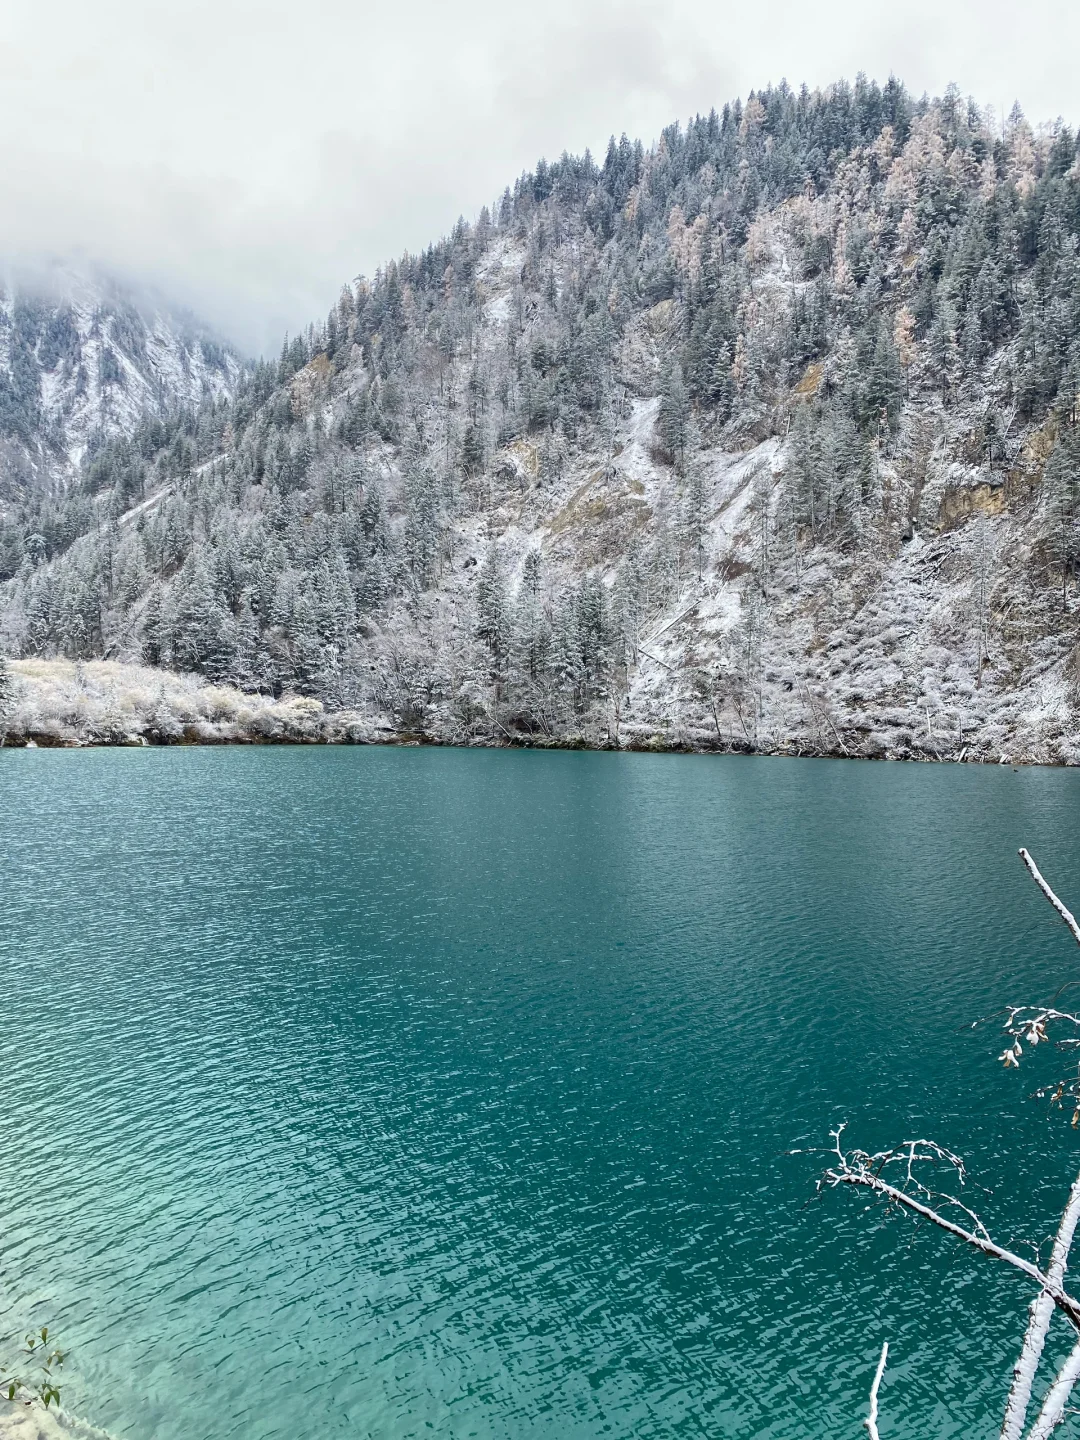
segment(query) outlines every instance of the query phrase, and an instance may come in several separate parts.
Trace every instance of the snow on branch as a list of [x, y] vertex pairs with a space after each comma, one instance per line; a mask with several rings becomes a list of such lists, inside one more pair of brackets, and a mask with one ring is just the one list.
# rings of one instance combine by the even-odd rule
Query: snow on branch
[[[1080, 1215], [1080, 1175], [1072, 1187], [1055, 1239], [1047, 1272], [1047, 1284], [1031, 1302], [1028, 1325], [1020, 1355], [1015, 1365], [1000, 1440], [1020, 1440], [1030, 1401], [1031, 1392], [1055, 1306], [1050, 1287], [1062, 1288], [1069, 1254]], [[1062, 1408], [1075, 1380], [1075, 1374], [1062, 1400]], [[1051, 1400], [1049, 1395], [1044, 1405], [1044, 1414]], [[1066, 1375], [1064, 1369], [1058, 1383]]]
[[[1052, 1003], [1041, 1006], [1010, 1006], [1006, 1008], [1004, 1031], [1010, 1042], [998, 1058], [1006, 1068], [1019, 1067], [1025, 1046], [1033, 1048], [1052, 1039], [1051, 1032], [1064, 1028], [1076, 1032], [1053, 1039], [1057, 1049], [1080, 1048], [1080, 1014], [1058, 1008]], [[1076, 1073], [1043, 1086], [1034, 1092], [1036, 1098], [1047, 1098], [1061, 1107], [1067, 1099], [1073, 1104], [1072, 1125], [1080, 1128], [1080, 1063]], [[1032, 877], [1080, 944], [1080, 924], [1047, 883], [1029, 852], [1022, 847], [1018, 853]], [[1068, 984], [1058, 991], [1058, 997], [1069, 988]]]
[[[935, 1166], [944, 1162], [952, 1168], [962, 1184], [966, 1178], [962, 1160], [944, 1148], [922, 1140], [905, 1142], [901, 1147], [872, 1154], [858, 1149], [845, 1152], [840, 1145], [845, 1125], [831, 1132], [836, 1160], [824, 1173], [817, 1185], [835, 1187], [844, 1184], [867, 1188], [898, 1207], [929, 1221], [990, 1257], [1004, 1260], [1036, 1283], [1080, 1330], [1080, 1303], [1033, 1263], [994, 1241], [976, 1213], [950, 1193], [932, 1190], [919, 1179], [918, 1166], [929, 1163]], [[947, 1206], [954, 1207], [969, 1219], [969, 1225], [962, 1224], [943, 1213]], [[899, 1168], [898, 1183], [884, 1177]]]
[[1041, 1410], [1028, 1435], [1028, 1440], [1046, 1440], [1065, 1417], [1067, 1403], [1073, 1388], [1080, 1377], [1080, 1341], [1078, 1341], [1063, 1365], [1045, 1399]]
[[[948, 1190], [932, 1189], [923, 1177], [945, 1170], [961, 1188], [968, 1178], [962, 1158], [935, 1142], [922, 1139], [905, 1141], [901, 1146], [871, 1154], [859, 1149], [842, 1149], [843, 1124], [831, 1132], [833, 1161], [818, 1181], [818, 1188], [851, 1185], [871, 1190], [887, 1203], [932, 1223], [986, 1255], [1011, 1265], [1037, 1284], [1038, 1292], [1031, 1303], [1023, 1344], [1014, 1368], [1000, 1440], [1023, 1440], [1034, 1385], [1054, 1311], [1060, 1310], [1076, 1331], [1080, 1331], [1080, 1303], [1065, 1290], [1065, 1274], [1080, 1215], [1080, 1176], [1074, 1181], [1059, 1224], [1046, 1271], [994, 1240], [979, 1215]], [[1025, 1049], [1049, 1041], [1051, 1027], [1067, 1026], [1077, 1033], [1055, 1041], [1059, 1048], [1080, 1046], [1080, 1015], [1051, 1006], [1011, 1006], [1006, 1009], [1005, 1032], [1011, 1042], [999, 1058], [1008, 1069], [1019, 1065]], [[1039, 1413], [1027, 1434], [1027, 1440], [1046, 1440], [1064, 1419], [1071, 1394], [1080, 1377], [1080, 1343], [1079, 1339], [1045, 1394]], [[1037, 884], [1080, 944], [1080, 924], [1047, 884], [1027, 849], [1018, 852]], [[1036, 1092], [1062, 1104], [1065, 1094], [1074, 1102], [1073, 1126], [1080, 1124], [1080, 1066], [1077, 1075]], [[887, 1359], [888, 1345], [884, 1345], [871, 1390], [869, 1415], [864, 1424], [872, 1440], [878, 1440], [878, 1394]]]
[[1080, 944], [1080, 925], [1075, 918], [1044, 879], [1030, 853], [1023, 846], [1018, 853], [1037, 884], [1072, 933], [1074, 939]]
[[871, 1388], [870, 1395], [870, 1406], [869, 1415], [863, 1423], [869, 1434], [869, 1440], [880, 1440], [877, 1423], [878, 1411], [878, 1392], [887, 1362], [888, 1350], [888, 1342], [884, 1342]]

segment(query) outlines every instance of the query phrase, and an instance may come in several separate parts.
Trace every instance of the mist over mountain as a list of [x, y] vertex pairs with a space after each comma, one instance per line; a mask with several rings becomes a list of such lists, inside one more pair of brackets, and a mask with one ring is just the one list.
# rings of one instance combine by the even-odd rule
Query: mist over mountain
[[0, 278], [0, 495], [9, 503], [23, 496], [60, 494], [76, 482], [106, 442], [131, 435], [143, 425], [229, 394], [244, 368], [237, 356], [192, 315], [169, 306], [159, 297], [132, 289], [89, 267], [55, 262], [33, 268], [10, 268]]
[[278, 361], [244, 371], [232, 357], [143, 325], [141, 351], [114, 310], [5, 303], [0, 643], [12, 655], [119, 659], [191, 671], [250, 690], [305, 695], [353, 716], [356, 734], [482, 740], [1079, 760], [1076, 569], [1080, 556], [1080, 166], [1076, 137], [1064, 126], [1033, 128], [1018, 110], [994, 128], [953, 89], [935, 101], [860, 79], [819, 93], [774, 86], [665, 133], [653, 147], [613, 140], [602, 160], [565, 155], [521, 177], [479, 221], [345, 289], [326, 320], [287, 342]]

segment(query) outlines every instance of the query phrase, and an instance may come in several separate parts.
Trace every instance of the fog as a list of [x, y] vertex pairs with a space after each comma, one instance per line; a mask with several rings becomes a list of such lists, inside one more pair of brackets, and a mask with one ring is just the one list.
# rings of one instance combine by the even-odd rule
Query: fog
[[590, 147], [601, 154], [611, 132], [652, 141], [663, 126], [782, 78], [816, 87], [862, 71], [883, 81], [893, 72], [915, 92], [940, 93], [951, 80], [982, 105], [1009, 108], [1016, 99], [1034, 122], [1080, 115], [1075, 78], [1080, 9], [1058, 3], [868, 3], [767, 0], [755, 4], [554, 0], [543, 6], [475, 0], [390, 6], [332, 0], [187, 0], [167, 6], [139, 0], [54, 0], [48, 5], [8, 4], [0, 54], [0, 259], [78, 255], [163, 290], [194, 309], [249, 353], [277, 349], [283, 335], [327, 311], [342, 283], [446, 232], [460, 213], [472, 217], [538, 158]]

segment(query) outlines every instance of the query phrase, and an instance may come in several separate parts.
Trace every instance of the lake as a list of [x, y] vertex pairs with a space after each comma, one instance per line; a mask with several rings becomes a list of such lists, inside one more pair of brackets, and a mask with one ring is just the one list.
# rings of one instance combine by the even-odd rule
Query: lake
[[1028, 1098], [1037, 1071], [1003, 1072], [998, 1029], [970, 1024], [1006, 1002], [1045, 999], [1077, 971], [1080, 954], [1015, 857], [1026, 844], [1067, 904], [1080, 905], [1080, 772], [710, 757], [405, 749], [0, 751], [2, 1023], [0, 1030], [0, 1333], [48, 1323], [70, 1349], [64, 1404], [131, 1440], [495, 1437], [858, 1437], [881, 1340], [890, 1340], [881, 1435], [996, 1436], [1030, 1293], [1022, 1278], [847, 1191], [814, 1195], [823, 1158], [788, 1151], [823, 1144], [838, 1121], [866, 1149], [926, 1133], [967, 1156], [991, 1230], [1018, 1246], [1051, 1232], [1080, 1159], [1078, 1132]]

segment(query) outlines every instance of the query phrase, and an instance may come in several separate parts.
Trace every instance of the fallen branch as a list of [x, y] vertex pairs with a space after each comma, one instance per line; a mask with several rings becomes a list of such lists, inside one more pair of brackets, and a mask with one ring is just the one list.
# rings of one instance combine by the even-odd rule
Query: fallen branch
[[[835, 1160], [820, 1179], [818, 1186], [848, 1184], [869, 1189], [890, 1203], [932, 1223], [986, 1255], [1006, 1262], [1038, 1284], [1038, 1293], [1032, 1301], [1022, 1347], [1014, 1369], [999, 1440], [1023, 1440], [1034, 1383], [1055, 1309], [1060, 1309], [1075, 1329], [1080, 1332], [1080, 1303], [1064, 1289], [1068, 1259], [1080, 1218], [1080, 1174], [1074, 1181], [1057, 1230], [1046, 1271], [993, 1240], [979, 1216], [952, 1193], [930, 1190], [920, 1178], [920, 1168], [926, 1164], [950, 1166], [962, 1186], [967, 1178], [962, 1159], [934, 1142], [912, 1139], [899, 1148], [871, 1154], [861, 1150], [843, 1151], [841, 1144], [843, 1125], [831, 1132]], [[1025, 1045], [1034, 1047], [1049, 1040], [1048, 1027], [1058, 1022], [1080, 1032], [1080, 1016], [1049, 1006], [1008, 1006], [1004, 1030], [1011, 1043], [999, 1058], [1007, 1068], [1019, 1066]], [[1080, 1343], [1078, 1339], [1047, 1392], [1026, 1440], [1047, 1440], [1065, 1417], [1071, 1392], [1080, 1380]], [[1046, 882], [1029, 852], [1021, 847], [1019, 854], [1030, 874], [1079, 944], [1080, 924]], [[872, 1440], [877, 1440], [878, 1394], [887, 1359], [887, 1343], [883, 1348], [871, 1391], [869, 1416], [864, 1424]], [[1075, 1103], [1072, 1125], [1080, 1123], [1080, 1069], [1076, 1078], [1057, 1082], [1051, 1098], [1059, 1104], [1068, 1093]], [[943, 1212], [950, 1206], [962, 1212], [968, 1223], [962, 1223]], [[1058, 1047], [1080, 1046], [1080, 1037], [1057, 1040]], [[901, 1169], [896, 1183], [884, 1177]]]
[[888, 1350], [888, 1342], [884, 1342], [872, 1385], [870, 1393], [870, 1406], [869, 1415], [863, 1424], [869, 1433], [869, 1440], [880, 1440], [877, 1423], [878, 1411], [878, 1392], [887, 1362]]
[[[1056, 1302], [1045, 1286], [1031, 1303], [1029, 1321], [1020, 1355], [1015, 1366], [1000, 1440], [1021, 1440], [1033, 1385]], [[1080, 1175], [1072, 1187], [1055, 1239], [1047, 1274], [1048, 1286], [1059, 1288], [1063, 1285], [1068, 1256], [1080, 1215]]]
[[1080, 925], [1075, 918], [1046, 882], [1030, 854], [1025, 848], [1021, 848], [1018, 853], [1037, 884], [1069, 929], [1077, 943], [1080, 944]]
[[1039, 1415], [1028, 1436], [1028, 1440], [1046, 1440], [1065, 1417], [1066, 1406], [1071, 1392], [1080, 1376], [1080, 1341], [1078, 1341], [1063, 1365], [1054, 1383], [1046, 1397]]

